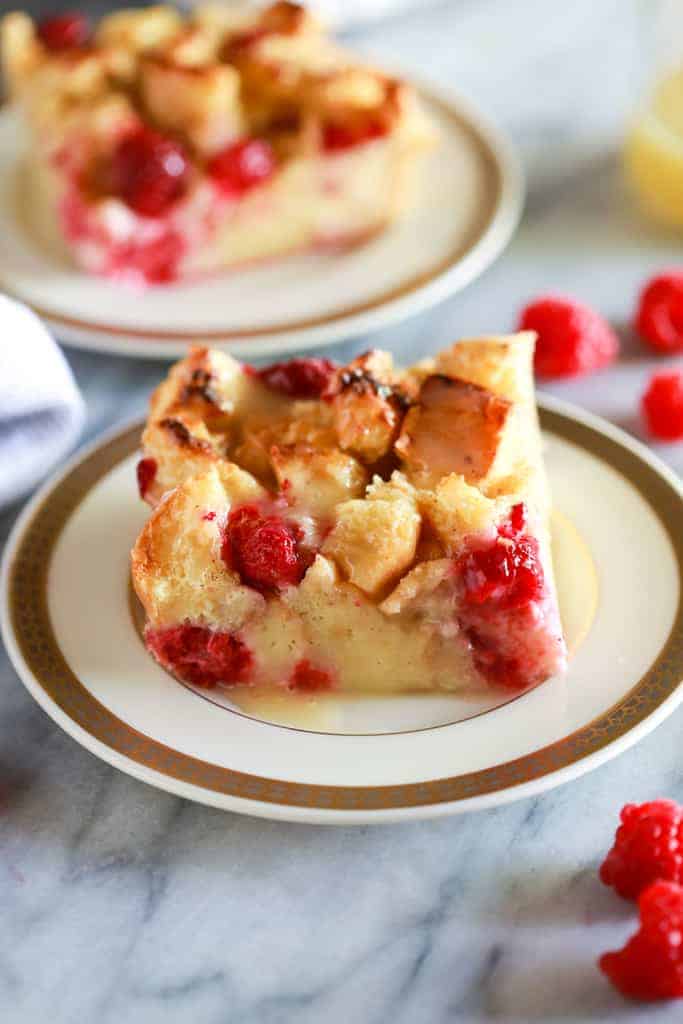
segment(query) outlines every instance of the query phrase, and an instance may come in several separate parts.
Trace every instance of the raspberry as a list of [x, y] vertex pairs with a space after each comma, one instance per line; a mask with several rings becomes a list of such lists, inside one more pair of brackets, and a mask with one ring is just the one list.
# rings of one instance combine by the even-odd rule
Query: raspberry
[[544, 296], [534, 301], [523, 310], [519, 319], [519, 330], [533, 330], [538, 334], [534, 362], [536, 374], [548, 378], [572, 376], [596, 370], [609, 364], [616, 358], [619, 348], [617, 337], [607, 322], [596, 312], [589, 307], [573, 299], [553, 296]]
[[293, 398], [318, 398], [326, 389], [336, 369], [335, 365], [332, 361], [322, 358], [296, 358], [284, 363], [276, 363], [255, 373], [268, 389], [281, 392]]
[[372, 120], [365, 123], [353, 126], [331, 123], [327, 124], [323, 131], [323, 149], [327, 152], [336, 152], [346, 150], [382, 137], [388, 133], [388, 124], [380, 121]]
[[[539, 558], [538, 544], [535, 539], [524, 535], [514, 538], [502, 533], [490, 546], [469, 551], [459, 559], [457, 566], [462, 578], [464, 603], [470, 605], [493, 604], [497, 607], [509, 609], [523, 606], [541, 597], [544, 589], [544, 577]], [[504, 529], [510, 528], [507, 524]]]
[[276, 165], [275, 157], [272, 148], [268, 142], [260, 139], [250, 138], [239, 141], [228, 146], [213, 157], [207, 166], [207, 171], [224, 194], [237, 197], [268, 180], [274, 173]]
[[659, 880], [643, 891], [639, 898], [640, 928], [620, 951], [606, 953], [599, 960], [600, 969], [623, 995], [633, 999], [650, 1001], [683, 997], [683, 889], [678, 884]]
[[683, 438], [683, 372], [672, 372], [653, 375], [641, 403], [642, 411], [650, 432], [656, 437], [665, 440], [678, 440]]
[[301, 692], [319, 692], [332, 689], [332, 679], [329, 672], [314, 666], [306, 659], [301, 659], [295, 666], [288, 684], [289, 688]]
[[138, 487], [141, 499], [145, 499], [150, 487], [154, 481], [158, 468], [156, 460], [149, 458], [143, 458], [137, 463], [136, 471]]
[[641, 293], [636, 314], [635, 327], [641, 338], [656, 351], [667, 353], [683, 353], [683, 268], [675, 268], [651, 278]]
[[187, 184], [188, 172], [188, 160], [184, 150], [179, 144], [149, 128], [142, 126], [121, 139], [112, 156], [110, 165], [103, 177], [104, 190], [123, 199], [131, 208], [142, 216], [155, 217], [162, 215], [183, 195]]
[[612, 886], [623, 898], [635, 900], [646, 887], [656, 880], [664, 880], [683, 883], [683, 807], [670, 800], [657, 800], [640, 805], [628, 804], [623, 807], [620, 815], [621, 823], [616, 833], [614, 844], [600, 868], [600, 878], [607, 885]]
[[212, 688], [219, 684], [228, 685], [247, 682], [253, 663], [253, 657], [248, 647], [240, 639], [229, 633], [213, 631], [202, 626], [181, 625], [157, 630], [147, 630], [145, 636], [147, 645], [159, 662], [179, 678], [198, 686]]
[[84, 45], [89, 37], [89, 26], [87, 18], [79, 12], [65, 12], [65, 13], [43, 19], [38, 25], [37, 30], [38, 37], [47, 49], [56, 52], [77, 48]]
[[296, 533], [294, 528], [276, 515], [264, 515], [256, 505], [245, 505], [231, 511], [224, 534], [222, 545], [222, 557], [227, 566], [238, 571], [243, 582], [260, 590], [270, 590], [299, 583], [305, 570], [305, 564], [298, 550]]

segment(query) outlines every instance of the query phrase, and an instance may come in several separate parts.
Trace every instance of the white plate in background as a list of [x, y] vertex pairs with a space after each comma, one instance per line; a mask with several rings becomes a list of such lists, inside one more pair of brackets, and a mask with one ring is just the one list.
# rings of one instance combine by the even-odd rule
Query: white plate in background
[[182, 356], [189, 342], [206, 342], [246, 358], [330, 344], [378, 329], [418, 312], [459, 291], [488, 267], [508, 242], [519, 220], [524, 187], [517, 159], [506, 139], [463, 99], [420, 89], [424, 104], [442, 133], [439, 144], [428, 158], [416, 208], [376, 239], [344, 252], [317, 252], [287, 257], [195, 282], [153, 287], [138, 293], [121, 284], [90, 276], [59, 262], [32, 238], [20, 216], [20, 159], [23, 148], [21, 122], [11, 109], [0, 113], [0, 288], [36, 309], [64, 343], [98, 351], [150, 358]]

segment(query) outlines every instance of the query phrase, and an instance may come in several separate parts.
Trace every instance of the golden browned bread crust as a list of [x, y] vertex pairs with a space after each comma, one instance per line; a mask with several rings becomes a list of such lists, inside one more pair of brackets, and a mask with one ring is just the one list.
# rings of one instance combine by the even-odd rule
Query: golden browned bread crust
[[[223, 519], [230, 506], [261, 500], [268, 494], [282, 494], [293, 508], [323, 524], [322, 554], [334, 560], [343, 576], [369, 595], [384, 594], [416, 560], [452, 556], [465, 538], [492, 530], [514, 503], [524, 496], [541, 524], [548, 512], [530, 381], [533, 335], [523, 334], [511, 338], [458, 343], [433, 360], [406, 371], [397, 370], [389, 353], [373, 351], [345, 366], [329, 370], [323, 395], [313, 399], [294, 398], [267, 385], [265, 378], [221, 352], [196, 347], [174, 368], [152, 396], [149, 419], [143, 435], [143, 456], [154, 463], [154, 477], [144, 496], [153, 504], [182, 484], [191, 495], [194, 480], [220, 488]], [[144, 574], [143, 563], [136, 561], [135, 579]], [[458, 369], [463, 377], [448, 376], [446, 369]]]

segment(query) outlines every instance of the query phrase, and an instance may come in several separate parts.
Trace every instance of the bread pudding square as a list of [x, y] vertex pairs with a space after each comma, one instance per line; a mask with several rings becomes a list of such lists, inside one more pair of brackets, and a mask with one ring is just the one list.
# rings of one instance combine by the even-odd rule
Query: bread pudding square
[[369, 238], [394, 221], [414, 200], [417, 168], [437, 136], [410, 85], [360, 63], [332, 42], [316, 19], [298, 4], [283, 1], [241, 14], [221, 7], [201, 8], [184, 17], [172, 7], [157, 6], [108, 14], [92, 32], [84, 16], [64, 15], [35, 24], [27, 14], [11, 13], [0, 22], [0, 53], [7, 86], [27, 128], [26, 206], [37, 233], [84, 271], [137, 283], [162, 283], [211, 273], [227, 267], [316, 246], [343, 246]]
[[132, 582], [146, 614], [145, 641], [154, 658], [177, 678], [201, 687], [255, 686], [305, 692], [469, 692], [489, 688], [520, 693], [564, 669], [566, 656], [553, 577], [548, 526], [550, 499], [543, 465], [532, 378], [533, 334], [465, 340], [407, 370], [395, 367], [389, 352], [372, 351], [341, 367], [323, 358], [295, 359], [256, 370], [221, 352], [195, 347], [153, 394], [138, 470], [140, 493], [153, 510], [132, 551]]

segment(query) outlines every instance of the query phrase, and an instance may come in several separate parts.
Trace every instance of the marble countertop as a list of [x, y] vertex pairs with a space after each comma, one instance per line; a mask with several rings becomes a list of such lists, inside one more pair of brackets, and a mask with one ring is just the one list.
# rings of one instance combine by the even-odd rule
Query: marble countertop
[[[104, 765], [69, 739], [34, 704], [0, 652], [0, 1018], [4, 1024], [188, 1024], [445, 1024], [449, 1022], [680, 1022], [681, 1006], [643, 1008], [627, 1004], [611, 990], [594, 965], [599, 952], [620, 946], [633, 927], [633, 911], [600, 885], [595, 874], [623, 802], [665, 795], [683, 799], [679, 713], [634, 749], [589, 776], [545, 795], [486, 813], [400, 826], [330, 829], [270, 823], [203, 808], [153, 790]], [[653, 269], [680, 259], [680, 244], [642, 224], [623, 193], [615, 147], [624, 120], [648, 72], [652, 19], [646, 2], [608, 0], [546, 6], [530, 1], [463, 0], [377, 27], [354, 39], [357, 45], [464, 91], [504, 123], [521, 148], [529, 176], [530, 194], [523, 225], [503, 258], [462, 295], [374, 340], [407, 361], [464, 334], [509, 328], [523, 299], [548, 288], [576, 293], [609, 316], [621, 332], [625, 355], [619, 366], [587, 380], [552, 386], [552, 392], [586, 406], [638, 435], [637, 398], [653, 366], [627, 327], [638, 286]], [[143, 409], [148, 391], [163, 373], [163, 365], [70, 352], [68, 357], [88, 400], [88, 436]], [[683, 443], [658, 450], [681, 473]], [[5, 537], [17, 510], [0, 517], [0, 539]], [[341, 356], [368, 346], [366, 338], [337, 350]]]

